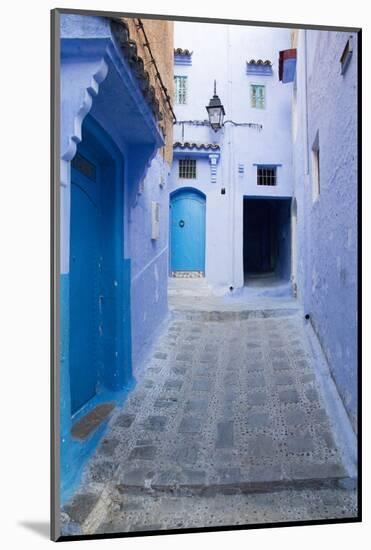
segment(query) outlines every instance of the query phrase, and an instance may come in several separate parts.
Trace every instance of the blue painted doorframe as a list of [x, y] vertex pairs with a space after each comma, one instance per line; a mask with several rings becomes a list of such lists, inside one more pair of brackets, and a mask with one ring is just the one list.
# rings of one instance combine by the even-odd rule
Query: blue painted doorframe
[[205, 229], [206, 199], [205, 195], [196, 189], [188, 188], [183, 188], [171, 194], [170, 206], [171, 240], [170, 244], [171, 252], [171, 271], [196, 271], [205, 272]]

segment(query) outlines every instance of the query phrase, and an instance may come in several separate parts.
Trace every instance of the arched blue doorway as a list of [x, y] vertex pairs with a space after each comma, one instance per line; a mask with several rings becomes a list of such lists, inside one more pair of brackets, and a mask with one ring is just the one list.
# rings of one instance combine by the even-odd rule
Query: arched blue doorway
[[123, 269], [123, 158], [102, 128], [89, 115], [84, 121], [82, 129], [82, 140], [71, 163], [70, 274], [70, 323], [69, 358], [71, 409], [73, 415], [98, 395], [107, 390], [117, 391], [123, 388], [131, 375], [130, 352], [130, 312], [124, 311], [125, 296], [127, 292], [124, 282]]
[[204, 194], [197, 190], [192, 188], [183, 188], [171, 194], [170, 207], [171, 212], [170, 217], [171, 230], [170, 253], [170, 266], [172, 274], [180, 271], [191, 272], [205, 272], [205, 230], [206, 198]]

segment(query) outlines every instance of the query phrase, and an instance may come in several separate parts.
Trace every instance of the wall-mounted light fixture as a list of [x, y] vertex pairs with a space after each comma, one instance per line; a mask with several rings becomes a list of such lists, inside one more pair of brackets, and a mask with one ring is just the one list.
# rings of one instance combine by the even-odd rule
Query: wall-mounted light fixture
[[208, 105], [206, 105], [206, 110], [210, 120], [174, 120], [174, 124], [180, 124], [182, 127], [182, 141], [184, 141], [184, 127], [186, 123], [192, 126], [209, 126], [216, 132], [221, 129], [227, 124], [231, 124], [234, 126], [246, 126], [260, 131], [264, 126], [255, 122], [235, 122], [232, 120], [224, 120], [225, 112], [224, 106], [216, 92], [216, 80], [214, 80], [214, 95], [210, 100]]
[[262, 129], [262, 125], [258, 123], [248, 122], [235, 122], [231, 120], [225, 120], [224, 122], [225, 111], [224, 107], [219, 97], [216, 92], [216, 82], [214, 79], [214, 94], [206, 108], [208, 115], [208, 120], [175, 120], [173, 124], [178, 124], [182, 125], [182, 140], [184, 140], [184, 125], [205, 126], [209, 126], [216, 132], [221, 129], [227, 124], [231, 124], [234, 126], [241, 126], [253, 128], [260, 130]]
[[210, 100], [208, 106], [206, 106], [206, 111], [207, 109], [210, 124], [211, 128], [215, 131], [217, 131], [222, 128], [223, 124], [223, 119], [225, 115], [225, 111], [223, 106], [219, 97], [216, 93], [216, 80], [214, 80], [214, 95]]

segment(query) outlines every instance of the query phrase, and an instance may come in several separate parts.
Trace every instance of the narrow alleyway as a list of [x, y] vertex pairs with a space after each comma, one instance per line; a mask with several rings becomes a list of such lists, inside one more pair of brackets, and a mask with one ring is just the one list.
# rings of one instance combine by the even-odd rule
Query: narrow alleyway
[[[56, 19], [57, 36], [61, 37], [56, 74], [61, 86], [54, 99], [61, 126], [54, 210], [60, 223], [54, 272], [61, 275], [55, 293], [53, 376], [53, 395], [58, 396], [53, 421], [57, 437], [53, 438], [57, 519], [53, 537], [84, 534], [134, 532], [357, 517], [357, 324], [357, 33], [231, 24], [209, 26], [210, 22], [62, 13]], [[335, 129], [328, 133], [328, 119]]]
[[62, 519], [66, 532], [118, 532], [346, 517], [356, 516], [356, 495], [353, 489], [342, 448], [328, 416], [327, 406], [316, 378], [312, 353], [304, 327], [302, 314], [293, 298], [266, 297], [249, 290], [238, 297], [214, 297], [203, 280], [171, 279], [169, 291], [170, 319], [132, 392], [122, 408], [114, 414], [104, 439], [85, 470], [82, 483], [74, 498], [65, 505]]

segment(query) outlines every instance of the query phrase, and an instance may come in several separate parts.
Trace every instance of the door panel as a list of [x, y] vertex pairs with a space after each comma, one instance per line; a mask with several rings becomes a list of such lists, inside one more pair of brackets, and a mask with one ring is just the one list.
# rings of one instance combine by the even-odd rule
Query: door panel
[[91, 398], [96, 394], [97, 378], [99, 327], [99, 286], [100, 230], [99, 184], [79, 176], [77, 172], [73, 171], [71, 181], [71, 228], [70, 251], [70, 362], [71, 404], [73, 414]]
[[109, 391], [121, 391], [131, 379], [130, 272], [130, 260], [124, 260], [123, 238], [124, 234], [124, 159], [121, 152], [99, 124], [88, 115], [84, 120], [82, 128], [82, 140], [71, 163], [70, 271], [70, 324], [69, 363], [72, 413], [78, 411], [98, 393]]
[[205, 198], [196, 192], [190, 191], [185, 191], [176, 194], [171, 201], [171, 271], [205, 271]]

